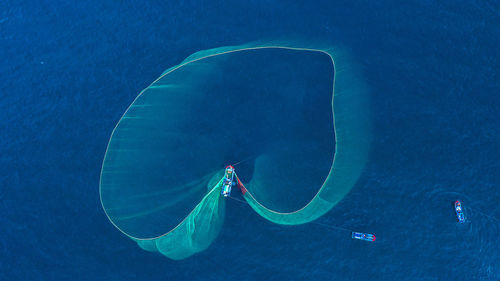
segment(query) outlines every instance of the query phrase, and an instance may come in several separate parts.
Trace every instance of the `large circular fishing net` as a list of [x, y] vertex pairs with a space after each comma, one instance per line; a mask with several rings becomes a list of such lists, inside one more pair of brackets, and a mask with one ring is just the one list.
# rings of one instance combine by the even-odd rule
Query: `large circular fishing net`
[[138, 96], [126, 111], [112, 133], [102, 167], [100, 190], [102, 205], [111, 222], [121, 231], [134, 240], [144, 249], [159, 252], [172, 259], [182, 259], [207, 248], [216, 237], [224, 220], [225, 198], [220, 195], [225, 165], [242, 161], [236, 168], [244, 198], [257, 213], [275, 223], [288, 225], [307, 223], [326, 213], [348, 193], [357, 180], [367, 159], [369, 144], [369, 130], [365, 88], [354, 65], [340, 49], [281, 44], [252, 44], [241, 46], [219, 48], [195, 53], [178, 65], [167, 70]]

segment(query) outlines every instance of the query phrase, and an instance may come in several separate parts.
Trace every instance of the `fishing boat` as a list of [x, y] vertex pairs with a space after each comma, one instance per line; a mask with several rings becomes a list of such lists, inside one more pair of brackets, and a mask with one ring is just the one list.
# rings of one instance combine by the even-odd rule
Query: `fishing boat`
[[234, 167], [230, 165], [225, 168], [225, 172], [221, 194], [225, 197], [229, 197], [231, 192], [232, 186], [235, 185], [234, 178], [235, 177], [234, 168]]
[[461, 202], [457, 200], [458, 201], [455, 201], [454, 205], [457, 218], [460, 223], [464, 223], [465, 221], [465, 217], [461, 204]]
[[353, 232], [352, 233], [352, 237], [353, 239], [357, 239], [372, 242], [376, 240], [376, 239], [375, 235], [367, 233]]

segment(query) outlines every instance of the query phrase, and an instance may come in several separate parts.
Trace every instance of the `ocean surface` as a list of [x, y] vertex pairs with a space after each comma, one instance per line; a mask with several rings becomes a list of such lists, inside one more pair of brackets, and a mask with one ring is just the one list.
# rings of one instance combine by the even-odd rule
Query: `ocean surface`
[[[0, 2], [0, 271], [0, 280], [414, 280], [500, 280], [500, 82], [500, 2], [488, 0], [454, 1], [196, 1], [8, 1]], [[226, 219], [220, 235], [207, 250], [185, 260], [175, 261], [143, 250], [117, 230], [106, 218], [99, 199], [99, 177], [102, 162], [111, 131], [134, 98], [166, 69], [199, 50], [266, 39], [299, 40], [342, 44], [361, 66], [369, 90], [373, 124], [372, 150], [368, 164], [355, 187], [338, 205], [314, 224], [283, 226], [270, 223], [240, 202], [228, 201]], [[351, 239], [351, 233], [341, 228], [377, 234], [374, 244]], [[457, 198], [464, 205], [468, 223], [457, 224], [452, 204]]]

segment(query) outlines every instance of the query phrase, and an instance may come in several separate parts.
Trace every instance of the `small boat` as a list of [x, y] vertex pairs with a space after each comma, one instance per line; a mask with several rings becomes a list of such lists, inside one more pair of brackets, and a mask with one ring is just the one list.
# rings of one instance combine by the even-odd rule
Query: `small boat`
[[461, 202], [457, 200], [454, 205], [455, 206], [455, 210], [457, 217], [457, 218], [460, 223], [464, 223], [465, 221], [465, 216], [463, 210], [461, 206]]
[[235, 177], [234, 167], [230, 165], [225, 168], [225, 172], [221, 194], [225, 197], [229, 197], [231, 192], [232, 186], [235, 185], [234, 177]]
[[353, 232], [352, 233], [352, 237], [353, 239], [357, 239], [372, 242], [376, 240], [376, 239], [375, 235], [367, 233]]

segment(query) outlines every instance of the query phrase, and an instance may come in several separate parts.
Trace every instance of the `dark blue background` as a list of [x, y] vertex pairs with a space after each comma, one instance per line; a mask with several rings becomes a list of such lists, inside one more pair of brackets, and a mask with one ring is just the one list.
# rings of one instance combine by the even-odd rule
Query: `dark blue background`
[[[325, 1], [313, 3], [309, 1], [181, 1], [3, 1], [0, 5], [0, 165], [0, 280], [424, 280], [500, 280], [500, 216], [499, 89], [500, 3], [492, 0], [455, 1]], [[268, 38], [303, 38], [340, 43], [351, 49], [353, 55], [363, 67], [371, 93], [374, 124], [373, 154], [365, 172], [353, 191], [319, 222], [377, 234], [376, 244], [350, 240], [350, 232], [333, 230], [313, 224], [291, 227], [276, 226], [261, 218], [246, 206], [229, 201], [227, 220], [219, 237], [207, 251], [186, 260], [177, 262], [143, 251], [110, 224], [100, 206], [98, 188], [101, 163], [111, 131], [134, 97], [163, 71], [198, 50]], [[471, 222], [457, 226], [451, 203], [461, 198]]]

